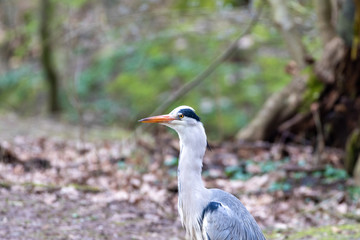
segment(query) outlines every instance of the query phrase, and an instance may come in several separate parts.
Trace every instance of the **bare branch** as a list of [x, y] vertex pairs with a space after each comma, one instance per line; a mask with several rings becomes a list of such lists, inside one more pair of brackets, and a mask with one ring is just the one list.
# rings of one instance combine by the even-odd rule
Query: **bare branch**
[[261, 12], [261, 8], [258, 13], [254, 14], [248, 26], [244, 30], [233, 42], [226, 50], [226, 51], [215, 59], [204, 71], [199, 74], [192, 80], [184, 85], [179, 89], [175, 92], [170, 95], [168, 99], [161, 104], [151, 115], [154, 115], [162, 113], [172, 104], [187, 94], [191, 90], [197, 86], [205, 80], [225, 61], [231, 57], [236, 50], [239, 39], [240, 39], [246, 35], [251, 32], [251, 30], [256, 24], [259, 18]]
[[295, 60], [298, 65], [301, 69], [306, 66], [305, 60], [307, 55], [306, 50], [301, 40], [300, 34], [298, 32], [295, 27], [295, 24], [292, 17], [289, 13], [287, 6], [287, 0], [268, 0], [271, 6], [273, 14], [273, 19], [275, 23], [282, 35], [288, 51], [292, 59]]
[[307, 77], [300, 75], [294, 77], [292, 81], [280, 91], [275, 93], [268, 98], [264, 104], [262, 108], [256, 115], [250, 123], [244, 128], [240, 130], [236, 137], [239, 139], [248, 141], [267, 140], [270, 136], [276, 132], [277, 126], [294, 113], [298, 107], [302, 100], [302, 94], [306, 87]]
[[316, 0], [314, 1], [315, 5], [315, 8], [317, 16], [317, 26], [319, 30], [321, 39], [324, 44], [328, 43], [330, 40], [336, 36], [336, 32], [332, 21], [332, 6], [331, 1], [321, 1]]

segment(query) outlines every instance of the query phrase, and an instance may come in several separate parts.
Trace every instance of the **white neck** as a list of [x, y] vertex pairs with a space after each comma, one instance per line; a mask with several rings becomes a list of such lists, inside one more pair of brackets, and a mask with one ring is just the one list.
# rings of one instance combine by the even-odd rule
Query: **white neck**
[[201, 218], [202, 211], [208, 202], [209, 200], [209, 191], [205, 188], [201, 177], [203, 157], [205, 153], [207, 143], [205, 131], [202, 124], [199, 121], [196, 125], [190, 126], [183, 130], [177, 130], [180, 140], [180, 157], [178, 171], [179, 204], [179, 212], [182, 222], [186, 229], [188, 237], [192, 239], [201, 239], [201, 236], [194, 236], [200, 232], [200, 228], [199, 221]]

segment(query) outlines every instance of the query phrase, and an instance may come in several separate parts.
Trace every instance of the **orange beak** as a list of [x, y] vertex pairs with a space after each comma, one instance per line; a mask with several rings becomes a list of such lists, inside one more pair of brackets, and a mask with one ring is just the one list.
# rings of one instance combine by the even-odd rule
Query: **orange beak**
[[146, 118], [139, 120], [139, 122], [148, 123], [166, 123], [170, 122], [174, 120], [176, 120], [177, 119], [169, 115], [158, 115], [160, 116], [155, 116]]

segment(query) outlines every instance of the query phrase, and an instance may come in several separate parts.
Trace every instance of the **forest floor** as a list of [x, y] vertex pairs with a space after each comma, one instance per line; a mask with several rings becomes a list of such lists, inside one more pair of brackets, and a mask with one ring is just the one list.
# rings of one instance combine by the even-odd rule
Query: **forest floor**
[[[184, 239], [184, 233], [177, 214], [177, 194], [176, 171], [179, 149], [177, 136], [168, 133], [164, 128], [157, 128], [153, 135], [145, 134], [140, 137], [129, 136], [126, 132], [112, 128], [92, 128], [79, 135], [78, 127], [43, 118], [22, 119], [12, 115], [0, 116], [0, 239], [18, 240], [45, 239]], [[251, 143], [243, 143], [235, 141], [227, 141], [220, 144], [213, 143], [212, 151], [208, 151], [204, 160], [204, 179], [207, 187], [218, 187], [236, 195], [254, 216], [264, 231], [268, 239], [360, 239], [360, 188], [354, 186], [351, 180], [342, 169], [343, 152], [337, 149], [327, 149], [317, 156], [311, 147], [287, 144]]]

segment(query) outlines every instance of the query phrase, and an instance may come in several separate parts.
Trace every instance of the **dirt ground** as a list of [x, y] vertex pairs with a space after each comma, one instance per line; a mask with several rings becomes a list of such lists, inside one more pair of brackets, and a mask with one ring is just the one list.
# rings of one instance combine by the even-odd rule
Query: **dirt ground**
[[[176, 163], [179, 149], [177, 138], [162, 129], [154, 135], [143, 134], [141, 138], [128, 138], [124, 140], [125, 133], [119, 130], [100, 128], [91, 128], [79, 141], [79, 131], [77, 127], [47, 119], [22, 119], [12, 115], [0, 117], [0, 239], [13, 240], [32, 239], [184, 239], [185, 233], [180, 224], [176, 208], [177, 200]], [[234, 194], [240, 199], [254, 216], [264, 231], [268, 239], [360, 239], [360, 204], [356, 190], [350, 178], [342, 176], [341, 165], [342, 151], [329, 149], [323, 154], [320, 164], [313, 166], [313, 150], [308, 147], [261, 143], [248, 145], [229, 141], [219, 144], [213, 144], [213, 150], [207, 153], [204, 162], [204, 179], [207, 187], [218, 187]], [[117, 139], [112, 137], [116, 131], [121, 136]]]
[[14, 190], [10, 191], [3, 187], [0, 192], [0, 239], [17, 240], [61, 239], [78, 240], [115, 239], [182, 239], [184, 233], [176, 217], [172, 216], [164, 217], [158, 214], [156, 210], [156, 205], [150, 206], [147, 202], [147, 208], [135, 206], [124, 201], [98, 202], [93, 202], [90, 197], [82, 193], [75, 199], [68, 198], [67, 193], [61, 192], [54, 194], [40, 192], [33, 192], [18, 190]]

